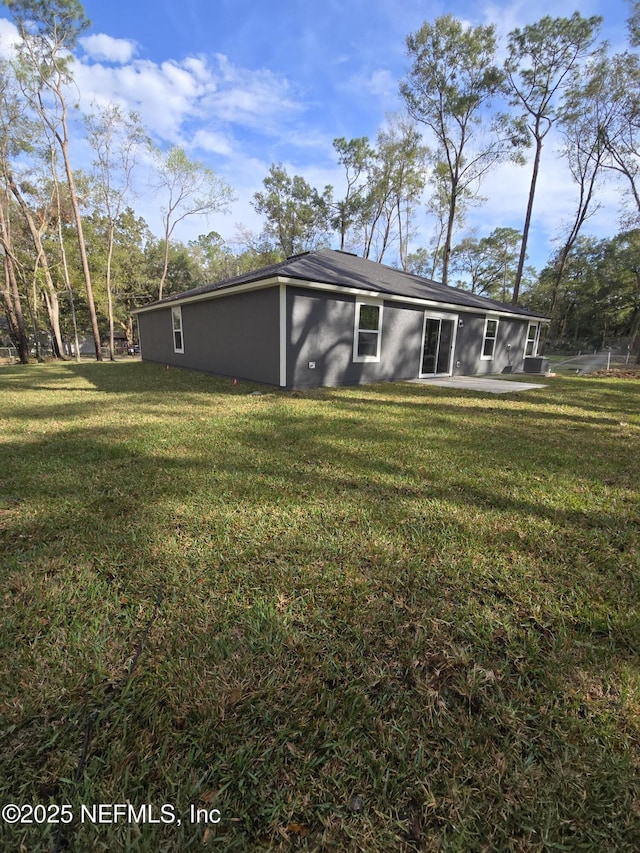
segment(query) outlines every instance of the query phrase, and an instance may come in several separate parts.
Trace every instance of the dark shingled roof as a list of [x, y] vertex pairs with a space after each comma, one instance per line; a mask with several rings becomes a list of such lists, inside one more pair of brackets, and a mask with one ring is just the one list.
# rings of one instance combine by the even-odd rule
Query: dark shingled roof
[[244, 284], [267, 280], [275, 276], [282, 276], [293, 280], [321, 283], [377, 293], [422, 299], [485, 311], [502, 311], [524, 316], [537, 317], [541, 316], [526, 309], [476, 295], [462, 289], [446, 286], [440, 283], [342, 251], [329, 249], [322, 249], [293, 256], [282, 262], [216, 283], [207, 285], [167, 297], [161, 301], [144, 306], [140, 310], [145, 310], [151, 307], [162, 307], [171, 303]]

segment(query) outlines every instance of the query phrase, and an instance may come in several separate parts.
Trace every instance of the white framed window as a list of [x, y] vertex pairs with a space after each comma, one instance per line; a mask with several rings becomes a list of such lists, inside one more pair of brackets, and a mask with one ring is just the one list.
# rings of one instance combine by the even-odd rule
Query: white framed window
[[373, 301], [363, 301], [357, 300], [355, 308], [354, 349], [353, 362], [376, 362], [380, 360], [381, 333], [383, 307], [381, 302]]
[[171, 308], [172, 331], [173, 337], [173, 344], [174, 352], [179, 353], [184, 353], [184, 347], [183, 332], [181, 306]]
[[485, 321], [481, 358], [488, 360], [493, 359], [497, 337], [498, 323], [498, 319], [487, 317]]
[[526, 344], [525, 347], [525, 357], [532, 356], [536, 356], [538, 347], [540, 327], [538, 323], [530, 323], [528, 327]]

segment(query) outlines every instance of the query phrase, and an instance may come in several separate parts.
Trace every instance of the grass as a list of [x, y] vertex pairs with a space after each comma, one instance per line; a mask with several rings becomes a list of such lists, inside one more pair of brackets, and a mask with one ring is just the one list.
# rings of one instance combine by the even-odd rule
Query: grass
[[[0, 370], [0, 551], [3, 569], [0, 782], [2, 803], [70, 804], [71, 824], [0, 824], [0, 843], [8, 850], [233, 851], [638, 850], [640, 846], [640, 535], [640, 382], [602, 378], [555, 378], [543, 389], [500, 396], [404, 384], [285, 393], [142, 363], [8, 367]], [[181, 823], [81, 822], [80, 805], [123, 803], [173, 807]], [[220, 823], [190, 823], [189, 805], [209, 811]]]

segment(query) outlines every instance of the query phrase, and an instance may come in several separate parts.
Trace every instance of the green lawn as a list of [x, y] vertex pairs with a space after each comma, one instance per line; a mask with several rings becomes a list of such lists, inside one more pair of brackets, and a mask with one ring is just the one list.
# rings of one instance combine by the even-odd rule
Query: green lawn
[[[2, 803], [69, 805], [70, 824], [41, 824], [56, 812], [39, 809], [32, 824], [0, 825], [0, 849], [26, 851], [312, 850], [317, 851], [638, 851], [640, 845], [640, 380], [551, 378], [544, 389], [499, 396], [404, 384], [286, 393], [210, 377], [142, 363], [15, 366], [0, 369], [0, 556], [3, 580], [0, 697], [0, 782]], [[113, 810], [93, 824], [80, 805], [127, 803], [154, 807], [147, 817], [177, 817], [174, 823], [114, 822]], [[190, 805], [207, 810], [217, 823], [190, 823]]]

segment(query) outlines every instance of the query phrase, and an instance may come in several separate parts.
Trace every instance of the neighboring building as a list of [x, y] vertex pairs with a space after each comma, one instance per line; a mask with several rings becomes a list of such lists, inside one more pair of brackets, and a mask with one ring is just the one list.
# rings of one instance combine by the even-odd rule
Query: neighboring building
[[[128, 354], [129, 347], [126, 334], [124, 330], [120, 328], [114, 328], [114, 356], [119, 355], [124, 355]], [[108, 331], [102, 338], [102, 348], [108, 355], [110, 338]]]
[[522, 370], [525, 357], [536, 356], [540, 329], [547, 319], [529, 311], [469, 293], [341, 251], [324, 249], [295, 256], [284, 262], [218, 283], [171, 296], [137, 310], [142, 359], [289, 388], [365, 383], [433, 376], [492, 374]]

